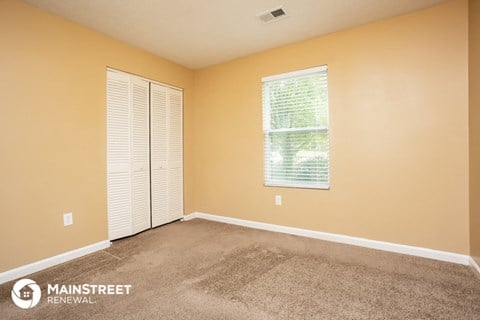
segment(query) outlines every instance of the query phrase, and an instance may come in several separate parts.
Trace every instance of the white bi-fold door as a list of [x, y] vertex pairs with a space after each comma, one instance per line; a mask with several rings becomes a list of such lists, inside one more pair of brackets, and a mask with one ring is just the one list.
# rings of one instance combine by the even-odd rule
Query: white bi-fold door
[[108, 221], [109, 239], [114, 239], [133, 234], [132, 200], [131, 147], [132, 134], [131, 125], [131, 89], [130, 78], [128, 75], [111, 72], [107, 72], [107, 191]]
[[133, 201], [132, 205], [133, 219], [133, 234], [151, 228], [150, 213], [150, 136], [149, 123], [150, 119], [149, 112], [149, 82], [135, 77], [131, 77], [132, 99], [132, 109], [133, 113], [132, 118], [132, 178], [133, 186], [132, 184]]
[[125, 73], [107, 70], [107, 194], [109, 239], [112, 240], [131, 235], [147, 229], [179, 219], [183, 216], [183, 144], [182, 131], [183, 95], [182, 91], [165, 86]]
[[151, 181], [152, 203], [152, 226], [154, 227], [179, 219], [183, 216], [183, 177], [182, 114], [183, 96], [182, 91], [151, 83], [150, 108], [151, 106]]

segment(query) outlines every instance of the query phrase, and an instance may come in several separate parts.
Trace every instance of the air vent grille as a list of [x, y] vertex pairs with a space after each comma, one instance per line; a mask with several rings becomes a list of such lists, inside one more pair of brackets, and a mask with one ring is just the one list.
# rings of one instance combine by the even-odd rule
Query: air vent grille
[[281, 16], [285, 15], [285, 13], [283, 9], [281, 8], [273, 11], [271, 11], [271, 15], [276, 18], [280, 17]]
[[264, 12], [263, 12], [257, 15], [262, 22], [266, 23], [276, 21], [286, 16], [286, 14], [283, 8], [281, 7], [280, 7]]

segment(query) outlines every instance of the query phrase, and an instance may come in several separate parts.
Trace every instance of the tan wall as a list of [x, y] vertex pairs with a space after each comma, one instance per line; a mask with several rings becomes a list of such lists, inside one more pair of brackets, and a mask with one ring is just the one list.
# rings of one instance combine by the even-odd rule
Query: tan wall
[[[18, 1], [2, 0], [0, 6], [0, 97], [2, 114], [0, 118], [0, 272], [99, 241], [107, 239], [106, 192], [106, 145], [105, 72], [107, 66], [113, 67], [177, 86], [185, 88], [185, 122], [187, 147], [190, 140], [192, 124], [191, 116], [193, 77], [192, 71]], [[74, 213], [74, 226], [63, 227], [62, 214], [70, 211]], [[186, 148], [186, 174], [191, 176], [190, 148]], [[187, 182], [186, 198], [187, 212], [193, 210], [189, 206], [191, 193]]]
[[[194, 120], [194, 173], [195, 207], [198, 211], [226, 216], [323, 231], [467, 254], [469, 250], [468, 164], [467, 1], [459, 0], [414, 13], [272, 50], [204, 69], [195, 73]], [[261, 77], [314, 66], [329, 65], [329, 92], [331, 119], [331, 191], [263, 187]], [[283, 206], [274, 207], [274, 197], [277, 193], [283, 196]]]
[[470, 93], [469, 97], [470, 109], [470, 200], [470, 253], [476, 260], [480, 266], [480, 90], [479, 92], [480, 84], [480, 0], [469, 0], [469, 77]]
[[[185, 213], [197, 211], [463, 253], [468, 253], [468, 133], [466, 0], [458, 0], [419, 12], [265, 52], [195, 72], [195, 84], [192, 71], [18, 1], [0, 0], [0, 99], [2, 107], [0, 149], [0, 272], [96, 242], [107, 239], [105, 148], [105, 67], [109, 66], [173, 85], [185, 88]], [[263, 145], [261, 119], [261, 77], [327, 63], [329, 65], [332, 165], [330, 191], [275, 188], [263, 187]], [[65, 229], [62, 224], [62, 213], [74, 212], [74, 225]], [[274, 194], [283, 195], [283, 207], [274, 207]]]

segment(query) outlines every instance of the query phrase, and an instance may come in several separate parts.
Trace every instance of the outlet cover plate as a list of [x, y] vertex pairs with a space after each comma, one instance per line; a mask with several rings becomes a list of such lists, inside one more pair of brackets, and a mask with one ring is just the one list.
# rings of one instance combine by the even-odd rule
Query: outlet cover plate
[[63, 218], [64, 227], [65, 226], [69, 226], [73, 224], [73, 213], [69, 212], [71, 213], [64, 213]]
[[279, 206], [282, 205], [282, 199], [281, 195], [276, 195], [275, 198], [275, 205]]

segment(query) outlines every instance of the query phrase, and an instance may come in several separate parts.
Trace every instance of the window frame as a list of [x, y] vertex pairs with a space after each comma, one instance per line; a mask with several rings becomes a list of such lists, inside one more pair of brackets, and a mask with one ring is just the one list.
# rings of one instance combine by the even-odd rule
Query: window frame
[[[264, 146], [263, 152], [264, 182], [265, 187], [293, 188], [302, 189], [330, 190], [331, 182], [331, 174], [330, 165], [331, 161], [330, 152], [330, 108], [329, 101], [328, 78], [328, 65], [322, 65], [315, 67], [262, 77], [262, 118]], [[268, 138], [271, 133], [283, 133], [285, 132], [321, 132], [326, 133], [327, 151], [328, 166], [327, 173], [327, 182], [323, 184], [310, 185], [307, 183], [299, 183], [294, 181], [290, 182], [286, 181], [279, 183], [268, 182], [267, 156], [270, 152], [271, 143], [266, 143], [270, 140]], [[271, 129], [267, 129], [265, 125], [266, 121], [270, 122], [271, 113], [270, 109], [266, 112], [267, 105], [270, 106], [270, 99], [269, 88], [264, 85], [269, 82], [308, 75], [316, 73], [325, 73], [327, 78], [326, 81], [326, 96], [327, 122], [326, 126], [304, 127], [289, 128]]]

